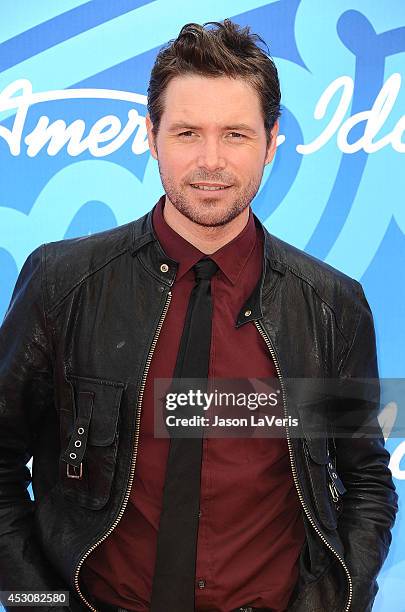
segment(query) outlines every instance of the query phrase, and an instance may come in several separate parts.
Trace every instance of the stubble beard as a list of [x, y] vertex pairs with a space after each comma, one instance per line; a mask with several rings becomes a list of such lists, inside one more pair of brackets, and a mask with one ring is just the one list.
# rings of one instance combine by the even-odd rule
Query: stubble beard
[[[197, 204], [198, 193], [197, 189], [194, 203], [185, 195], [185, 188], [183, 189], [173, 181], [170, 177], [165, 175], [159, 163], [159, 171], [163, 187], [168, 198], [175, 208], [182, 214], [192, 222], [205, 227], [216, 227], [225, 225], [229, 223], [244, 211], [248, 207], [258, 191], [263, 175], [252, 178], [244, 189], [229, 204], [226, 208], [217, 208], [218, 197], [209, 198], [205, 197], [200, 200], [200, 205]], [[219, 198], [224, 197], [220, 194]]]

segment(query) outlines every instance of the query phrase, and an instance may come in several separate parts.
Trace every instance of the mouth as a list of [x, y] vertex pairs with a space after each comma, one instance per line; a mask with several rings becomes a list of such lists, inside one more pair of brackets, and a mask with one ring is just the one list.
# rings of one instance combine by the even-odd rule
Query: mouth
[[232, 185], [227, 185], [211, 183], [210, 184], [206, 183], [191, 183], [190, 186], [195, 189], [200, 191], [211, 192], [217, 192], [224, 191], [232, 187]]

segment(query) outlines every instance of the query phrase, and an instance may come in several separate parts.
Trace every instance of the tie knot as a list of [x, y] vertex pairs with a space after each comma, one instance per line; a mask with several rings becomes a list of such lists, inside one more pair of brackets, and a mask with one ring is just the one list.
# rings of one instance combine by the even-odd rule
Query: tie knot
[[205, 258], [198, 261], [193, 267], [195, 273], [195, 277], [197, 282], [201, 280], [210, 280], [217, 271], [219, 266], [210, 258]]

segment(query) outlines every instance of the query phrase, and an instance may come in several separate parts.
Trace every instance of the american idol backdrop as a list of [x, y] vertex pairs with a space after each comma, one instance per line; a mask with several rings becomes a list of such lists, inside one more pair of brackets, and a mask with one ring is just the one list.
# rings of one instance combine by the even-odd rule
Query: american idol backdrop
[[[267, 169], [252, 207], [269, 231], [361, 281], [374, 314], [381, 376], [388, 379], [405, 378], [405, 114], [405, 86], [402, 82], [405, 65], [405, 0], [345, 0], [322, 2], [315, 0], [205, 0], [201, 2], [150, 0], [57, 0], [1, 0], [0, 16], [0, 321], [6, 310], [16, 278], [27, 255], [41, 243], [95, 233], [137, 219], [151, 208], [163, 192], [156, 163], [149, 153], [145, 131], [146, 95], [150, 70], [160, 46], [175, 36], [186, 22], [222, 21], [227, 16], [242, 25], [248, 25], [266, 41], [278, 67], [281, 80], [283, 110], [276, 159]], [[375, 612], [405, 612], [405, 603], [402, 596], [405, 572], [405, 522], [400, 509], [393, 535], [392, 546], [379, 578], [380, 588], [374, 608]], [[386, 446], [392, 454], [391, 467], [400, 498], [405, 496], [405, 440], [391, 435], [388, 418]], [[400, 407], [399, 397], [388, 398], [391, 418]]]

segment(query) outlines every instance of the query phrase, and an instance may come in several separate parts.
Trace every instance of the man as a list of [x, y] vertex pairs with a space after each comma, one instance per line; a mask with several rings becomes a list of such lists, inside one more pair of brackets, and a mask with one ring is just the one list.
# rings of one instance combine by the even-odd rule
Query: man
[[[31, 253], [20, 274], [0, 336], [0, 589], [40, 591], [70, 590], [70, 610], [123, 610], [174, 612], [248, 610], [370, 612], [377, 589], [376, 578], [388, 551], [398, 502], [382, 437], [335, 436], [328, 422], [320, 436], [312, 436], [311, 421], [326, 405], [302, 404], [297, 413], [287, 379], [378, 379], [373, 318], [359, 283], [269, 234], [249, 208], [260, 184], [264, 167], [274, 158], [278, 128], [280, 93], [276, 67], [249, 32], [226, 20], [209, 28], [187, 23], [176, 40], [161, 51], [153, 68], [149, 88], [147, 127], [151, 154], [158, 162], [165, 194], [147, 215], [127, 225], [89, 237], [44, 245]], [[153, 382], [157, 378], [279, 379], [284, 409], [299, 417], [302, 436], [294, 436], [288, 426], [280, 438], [155, 438]], [[340, 400], [339, 409], [343, 416], [354, 403], [360, 415], [378, 429], [372, 401]], [[25, 463], [33, 456], [33, 503], [26, 492], [30, 477]], [[63, 610], [56, 602], [42, 609]]]

